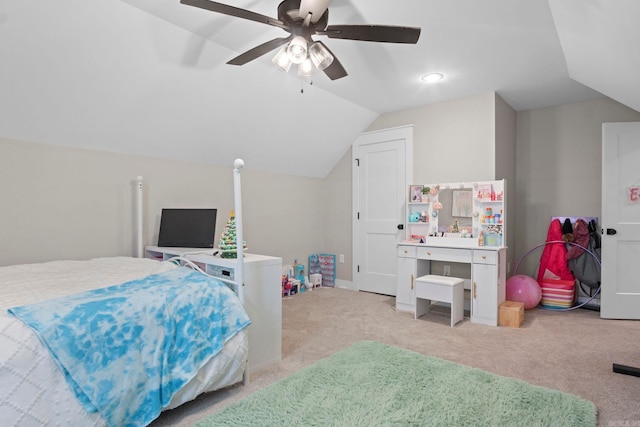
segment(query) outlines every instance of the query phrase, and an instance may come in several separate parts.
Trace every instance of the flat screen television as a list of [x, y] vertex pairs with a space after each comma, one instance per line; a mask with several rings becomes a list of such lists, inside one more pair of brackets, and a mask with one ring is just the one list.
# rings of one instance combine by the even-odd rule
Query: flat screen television
[[213, 248], [214, 244], [217, 209], [183, 208], [162, 208], [158, 242], [158, 247], [177, 247], [200, 248]]

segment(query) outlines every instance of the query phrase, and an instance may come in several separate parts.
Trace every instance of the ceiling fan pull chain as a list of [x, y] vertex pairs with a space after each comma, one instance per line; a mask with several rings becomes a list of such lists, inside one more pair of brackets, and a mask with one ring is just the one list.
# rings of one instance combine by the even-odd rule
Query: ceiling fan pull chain
[[[304, 83], [305, 83], [303, 79], [300, 79], [301, 87], [300, 93], [303, 94], [304, 92]], [[312, 86], [313, 84], [313, 80], [310, 80], [309, 82], [309, 86]]]

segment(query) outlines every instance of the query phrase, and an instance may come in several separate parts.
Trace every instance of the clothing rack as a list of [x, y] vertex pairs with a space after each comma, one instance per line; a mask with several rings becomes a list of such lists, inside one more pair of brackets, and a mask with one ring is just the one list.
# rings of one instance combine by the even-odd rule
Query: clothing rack
[[566, 219], [569, 219], [574, 226], [576, 222], [580, 219], [581, 219], [588, 223], [593, 220], [597, 225], [598, 223], [598, 217], [575, 216], [553, 216], [551, 219], [552, 221], [556, 219], [560, 220], [561, 223], [564, 223]]

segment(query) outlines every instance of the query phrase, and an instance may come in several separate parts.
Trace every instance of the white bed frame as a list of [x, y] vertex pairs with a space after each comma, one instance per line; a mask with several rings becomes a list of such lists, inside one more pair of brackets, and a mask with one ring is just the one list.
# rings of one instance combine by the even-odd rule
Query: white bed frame
[[[244, 257], [242, 207], [241, 177], [240, 172], [244, 165], [243, 159], [235, 159], [233, 172], [234, 176], [234, 204], [236, 228], [236, 242], [240, 242], [237, 246], [237, 266], [235, 270], [235, 280], [220, 279], [237, 287], [237, 294], [244, 305], [244, 262], [242, 262]], [[136, 231], [137, 235], [136, 240], [135, 256], [138, 258], [144, 258], [143, 215], [143, 176], [137, 176], [136, 181]]]
[[[235, 159], [233, 172], [234, 180], [234, 206], [236, 227], [237, 257], [237, 266], [235, 270], [234, 280], [219, 278], [218, 279], [233, 285], [232, 289], [235, 290], [242, 304], [245, 305], [244, 274], [244, 248], [242, 206], [241, 176], [240, 171], [244, 166], [244, 161], [241, 159]], [[136, 241], [135, 256], [138, 258], [144, 258], [143, 207], [143, 176], [137, 176], [136, 181]], [[249, 381], [248, 368], [246, 368], [243, 377], [243, 382], [246, 386]], [[183, 260], [192, 264], [188, 259], [184, 258]]]

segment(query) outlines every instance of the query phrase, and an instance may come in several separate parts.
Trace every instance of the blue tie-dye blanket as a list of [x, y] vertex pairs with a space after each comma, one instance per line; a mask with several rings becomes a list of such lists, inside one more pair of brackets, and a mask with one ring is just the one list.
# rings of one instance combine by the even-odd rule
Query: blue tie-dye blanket
[[8, 310], [10, 314], [22, 320], [37, 333], [63, 371], [67, 381], [88, 412], [100, 411], [109, 426], [130, 426], [146, 425], [156, 418], [179, 389], [193, 378], [201, 367], [222, 349], [225, 342], [251, 323], [237, 296], [225, 284], [218, 280], [187, 268], [178, 268], [122, 284]]

